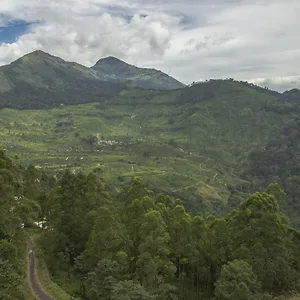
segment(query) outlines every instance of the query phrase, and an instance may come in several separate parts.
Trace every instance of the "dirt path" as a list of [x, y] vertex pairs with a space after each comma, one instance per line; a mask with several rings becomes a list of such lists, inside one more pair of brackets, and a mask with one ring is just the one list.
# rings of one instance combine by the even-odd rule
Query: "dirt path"
[[55, 300], [49, 296], [45, 293], [40, 285], [37, 277], [36, 266], [36, 260], [34, 250], [33, 243], [31, 239], [28, 240], [29, 256], [29, 271], [28, 269], [29, 277], [29, 283], [33, 291], [39, 300]]

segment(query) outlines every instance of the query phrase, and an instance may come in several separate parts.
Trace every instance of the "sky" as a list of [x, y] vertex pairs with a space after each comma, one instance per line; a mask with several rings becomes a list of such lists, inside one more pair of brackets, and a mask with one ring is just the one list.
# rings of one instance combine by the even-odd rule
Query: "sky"
[[92, 66], [102, 57], [113, 56], [140, 67], [155, 68], [167, 73], [186, 84], [213, 78], [233, 78], [237, 80], [245, 80], [280, 91], [300, 87], [300, 0], [126, 0], [0, 0], [0, 65], [7, 64], [26, 54], [35, 50], [41, 50], [69, 61], [75, 61], [87, 66]]

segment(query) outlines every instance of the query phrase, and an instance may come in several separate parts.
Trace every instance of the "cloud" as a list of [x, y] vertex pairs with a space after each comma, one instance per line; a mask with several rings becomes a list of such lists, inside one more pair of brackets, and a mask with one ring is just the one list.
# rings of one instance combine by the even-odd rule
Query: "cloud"
[[54, 0], [50, 1], [34, 0], [29, 1], [17, 0], [1, 0], [0, 5], [0, 26], [5, 26], [13, 20], [20, 20], [31, 24], [28, 31], [20, 35], [16, 41], [0, 44], [0, 64], [9, 63], [24, 54], [37, 49], [41, 49], [54, 55], [89, 66], [93, 65], [99, 58], [112, 55], [143, 67], [159, 68], [186, 83], [211, 78], [226, 78], [231, 77], [241, 80], [250, 79], [254, 82], [280, 90], [285, 87], [299, 87], [300, 53], [300, 20], [297, 14], [300, 8], [300, 2], [296, 0], [259, 0], [255, 1], [241, 0], [164, 0], [85, 0]]
[[292, 89], [296, 87], [300, 87], [300, 76], [287, 76], [285, 77], [263, 78], [248, 79], [248, 81], [261, 86], [266, 86], [272, 89], [275, 89], [282, 92], [288, 90]]

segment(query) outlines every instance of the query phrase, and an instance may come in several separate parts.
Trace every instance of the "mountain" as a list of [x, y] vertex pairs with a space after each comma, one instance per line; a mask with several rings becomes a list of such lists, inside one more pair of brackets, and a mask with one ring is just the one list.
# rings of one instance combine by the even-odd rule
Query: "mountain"
[[293, 89], [292, 89], [284, 92], [283, 95], [284, 96], [291, 99], [293, 98], [294, 99], [300, 99], [300, 89], [295, 89], [297, 88]]
[[[120, 78], [116, 80], [112, 75], [108, 75], [113, 69], [117, 71], [120, 61], [116, 59], [107, 59], [101, 60], [92, 68], [88, 68], [73, 62], [67, 62], [58, 57], [56, 57], [42, 51], [35, 51], [24, 56], [8, 65], [0, 67], [0, 108], [35, 109], [58, 107], [62, 104], [66, 105], [99, 102], [119, 94], [129, 83], [144, 87], [166, 89], [182, 87], [183, 85], [178, 82], [167, 75], [155, 70], [146, 70], [147, 77], [142, 74], [140, 69], [123, 63], [125, 67], [120, 69]], [[110, 64], [111, 60], [119, 62], [116, 64]], [[135, 70], [136, 77], [131, 70]], [[141, 74], [141, 80], [137, 75]]]
[[75, 104], [101, 101], [106, 98], [118, 94], [125, 86], [124, 84], [107, 82], [100, 81], [93, 70], [72, 62], [67, 62], [59, 58], [40, 51], [35, 51], [13, 62], [9, 65], [0, 67], [0, 108], [7, 107], [22, 109], [32, 109], [49, 108], [65, 104]]
[[25, 82], [36, 87], [47, 87], [52, 86], [54, 87], [66, 84], [70, 84], [78, 79], [98, 79], [94, 71], [88, 68], [72, 62], [67, 62], [58, 57], [56, 57], [42, 51], [35, 51], [22, 57], [8, 65], [0, 68], [2, 79], [7, 83], [3, 86], [3, 80], [1, 80], [1, 90], [4, 91], [8, 90], [10, 86], [14, 84], [14, 80]]
[[148, 89], [167, 90], [179, 89], [184, 87], [184, 85], [175, 79], [160, 71], [155, 69], [140, 68], [126, 63], [125, 62], [114, 57], [107, 57], [100, 60], [91, 68], [97, 72], [97, 76], [103, 80], [112, 81], [125, 82], [129, 82], [135, 86]]

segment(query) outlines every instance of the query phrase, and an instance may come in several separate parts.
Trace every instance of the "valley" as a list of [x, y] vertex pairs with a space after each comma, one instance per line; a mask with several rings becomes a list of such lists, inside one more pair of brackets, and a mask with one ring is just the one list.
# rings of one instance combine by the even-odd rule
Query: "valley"
[[[6, 66], [0, 67], [0, 266], [5, 292], [0, 291], [0, 299], [32, 299], [29, 285], [44, 298], [47, 293], [52, 299], [125, 299], [163, 300], [168, 299], [242, 299], [271, 300], [298, 299], [300, 278], [299, 254], [300, 244], [299, 165], [300, 151], [300, 91], [296, 89], [280, 93], [245, 82], [232, 79], [207, 80], [186, 86], [159, 70], [138, 68], [112, 57], [101, 59], [91, 68], [68, 62], [40, 51], [35, 51]], [[38, 262], [34, 268], [35, 255], [26, 256], [32, 267], [30, 274], [39, 273], [37, 279], [26, 280], [25, 253], [28, 254], [27, 240], [34, 239], [34, 250]]]
[[36, 167], [58, 171], [67, 168], [74, 170], [99, 168], [115, 190], [124, 184], [130, 182], [132, 176], [141, 176], [149, 187], [155, 190], [183, 198], [186, 206], [190, 211], [207, 215], [213, 212], [223, 213], [226, 205], [231, 201], [232, 190], [236, 190], [238, 199], [233, 200], [238, 202], [251, 192], [250, 183], [241, 177], [241, 173], [248, 168], [250, 152], [263, 148], [289, 119], [289, 115], [280, 115], [274, 111], [265, 110], [281, 100], [267, 91], [254, 89], [252, 86], [228, 80], [229, 81], [214, 81], [198, 84], [181, 90], [169, 91], [144, 90], [137, 88], [127, 88], [117, 96], [98, 103], [91, 103], [75, 105], [61, 105], [54, 109], [24, 110], [2, 109], [0, 113], [1, 131], [1, 145], [10, 155], [18, 157], [21, 163], [32, 164]]

